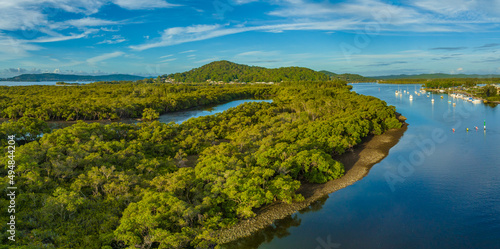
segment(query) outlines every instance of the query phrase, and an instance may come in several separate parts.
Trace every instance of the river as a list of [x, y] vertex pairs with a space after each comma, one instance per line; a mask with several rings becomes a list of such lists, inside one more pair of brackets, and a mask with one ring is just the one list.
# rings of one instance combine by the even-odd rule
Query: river
[[[414, 99], [409, 101], [409, 95], [395, 96], [396, 85], [364, 83], [353, 85], [353, 90], [361, 94], [375, 96], [392, 105], [408, 119], [409, 127], [397, 145], [392, 148], [386, 158], [374, 166], [366, 177], [352, 185], [331, 194], [307, 209], [281, 220], [252, 236], [238, 241], [224, 248], [249, 248], [270, 249], [295, 248], [299, 249], [362, 248], [500, 248], [500, 108], [451, 99], [446, 94], [427, 97], [425, 93], [418, 96], [413, 92], [420, 87], [416, 85], [399, 86], [401, 90], [409, 89]], [[486, 131], [482, 129], [486, 121]]]
[[202, 107], [189, 110], [173, 112], [164, 114], [160, 116], [159, 121], [165, 123], [174, 122], [179, 124], [191, 118], [206, 116], [215, 114], [220, 113], [230, 108], [232, 108], [244, 103], [249, 102], [272, 102], [272, 100], [263, 100], [247, 99], [242, 100], [237, 100], [233, 101], [223, 104], [210, 107]]
[[[0, 81], [0, 86], [21, 86], [40, 85], [56, 85], [57, 82], [60, 82], [58, 81], [49, 81], [31, 82], [25, 82], [7, 81]], [[93, 81], [78, 81], [80, 82], [72, 81], [65, 81], [63, 82], [70, 83], [75, 83], [84, 84], [93, 83]]]

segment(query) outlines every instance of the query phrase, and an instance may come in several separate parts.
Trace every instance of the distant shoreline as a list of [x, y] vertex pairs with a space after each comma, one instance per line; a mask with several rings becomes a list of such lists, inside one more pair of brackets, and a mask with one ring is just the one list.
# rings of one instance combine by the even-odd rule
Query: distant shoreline
[[[467, 91], [453, 90], [455, 91], [451, 91], [453, 92], [468, 95], [472, 96], [472, 97], [483, 101], [483, 103], [487, 103], [500, 104], [500, 101], [494, 101], [488, 100], [476, 95], [466, 92]], [[431, 92], [435, 92], [445, 94], [449, 94], [450, 92], [448, 91], [442, 92], [438, 91], [441, 89], [424, 89], [427, 91]]]
[[345, 175], [338, 179], [333, 180], [323, 184], [303, 184], [297, 192], [305, 196], [305, 201], [291, 204], [282, 203], [272, 204], [257, 211], [255, 217], [241, 221], [237, 224], [229, 228], [218, 231], [218, 243], [225, 244], [249, 236], [258, 231], [270, 225], [276, 220], [282, 219], [297, 212], [309, 206], [324, 196], [351, 185], [365, 177], [369, 172], [372, 166], [381, 161], [389, 154], [389, 150], [397, 144], [407, 129], [407, 124], [403, 121], [407, 118], [400, 116], [400, 120], [403, 124], [402, 128], [388, 130], [383, 134], [366, 138], [364, 142], [356, 146], [353, 151], [344, 153], [344, 154], [334, 159], [343, 163], [346, 171]]

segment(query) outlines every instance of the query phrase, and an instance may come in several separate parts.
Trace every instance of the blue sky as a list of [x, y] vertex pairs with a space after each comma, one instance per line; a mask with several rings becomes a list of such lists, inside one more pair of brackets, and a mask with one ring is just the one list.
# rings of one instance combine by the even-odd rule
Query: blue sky
[[205, 1], [177, 0], [0, 0], [0, 77], [8, 77], [25, 73], [55, 72], [73, 74], [94, 74], [123, 73], [152, 76], [189, 70], [215, 60], [227, 60], [239, 63], [273, 68], [285, 66], [302, 66], [318, 70], [327, 70], [338, 73], [357, 73], [367, 76], [394, 74], [440, 73], [500, 73], [500, 0], [417, 0], [411, 1], [357, 0], [351, 1], [273, 0], [269, 1], [249, 0], [211, 0]]

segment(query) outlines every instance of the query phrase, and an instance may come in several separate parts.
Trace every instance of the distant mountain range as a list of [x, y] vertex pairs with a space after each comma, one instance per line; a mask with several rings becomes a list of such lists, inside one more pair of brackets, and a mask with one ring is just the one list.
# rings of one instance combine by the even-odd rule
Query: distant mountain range
[[[241, 82], [272, 81], [276, 82], [285, 81], [323, 81], [329, 78], [334, 79], [341, 79], [351, 83], [364, 82], [374, 82], [378, 80], [407, 79], [436, 79], [459, 78], [500, 78], [500, 74], [490, 74], [486, 75], [472, 74], [442, 74], [444, 73], [409, 75], [405, 74], [367, 77], [357, 74], [338, 74], [324, 70], [319, 72], [307, 68], [299, 67], [287, 67], [271, 69], [260, 67], [238, 64], [227, 61], [216, 61], [186, 72], [167, 75], [162, 76], [172, 78], [179, 82], [203, 82], [207, 80], [220, 81], [227, 82], [237, 80]], [[81, 75], [75, 75], [47, 73], [41, 74], [24, 74], [9, 78], [0, 79], [0, 81], [32, 82], [49, 81], [134, 81], [145, 79], [145, 77], [125, 74], [116, 74], [95, 76]]]
[[0, 79], [0, 81], [6, 81], [29, 82], [52, 81], [132, 81], [141, 80], [145, 78], [145, 77], [123, 74], [116, 74], [95, 76], [79, 75], [56, 74], [54, 73], [44, 73], [42, 74], [24, 74], [10, 78], [6, 78]]
[[376, 76], [370, 78], [377, 79], [437, 79], [458, 78], [500, 78], [500, 75], [496, 74], [481, 75], [479, 74], [449, 74], [438, 73], [434, 74], [428, 74], [408, 75], [404, 74], [398, 75]]

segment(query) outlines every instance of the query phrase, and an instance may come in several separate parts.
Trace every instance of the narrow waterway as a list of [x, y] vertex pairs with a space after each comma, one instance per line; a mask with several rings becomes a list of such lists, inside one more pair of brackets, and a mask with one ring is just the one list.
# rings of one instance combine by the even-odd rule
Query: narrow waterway
[[160, 116], [159, 121], [165, 123], [174, 122], [179, 124], [191, 118], [206, 116], [215, 114], [220, 113], [230, 108], [232, 108], [244, 103], [249, 102], [272, 102], [272, 100], [263, 100], [247, 99], [242, 100], [237, 100], [233, 101], [223, 104], [215, 106], [209, 107], [204, 107], [192, 109], [190, 110], [180, 111], [164, 114]]
[[[308, 209], [297, 213], [250, 237], [238, 241], [225, 248], [249, 248], [272, 249], [292, 248], [309, 249], [352, 248], [500, 248], [500, 108], [453, 99], [446, 94], [440, 95], [415, 94], [419, 89], [418, 85], [399, 85], [400, 90], [408, 90], [410, 94], [395, 95], [398, 85], [368, 84], [353, 84], [353, 90], [361, 94], [375, 96], [396, 107], [398, 111], [408, 118], [409, 127], [400, 141], [383, 161], [373, 166], [368, 176], [354, 184], [331, 194]], [[486, 121], [486, 131], [482, 128]], [[413, 101], [408, 97], [413, 94]]]

